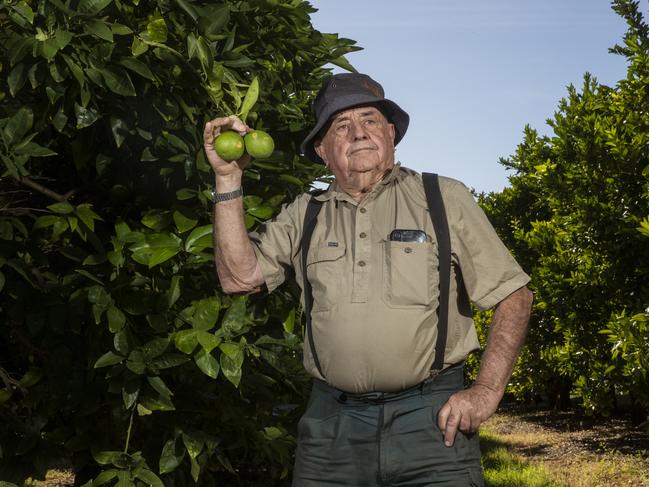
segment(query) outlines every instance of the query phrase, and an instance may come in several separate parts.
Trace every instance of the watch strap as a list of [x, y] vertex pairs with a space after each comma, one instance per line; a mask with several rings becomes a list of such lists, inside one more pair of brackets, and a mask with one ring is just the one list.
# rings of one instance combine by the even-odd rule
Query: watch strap
[[222, 193], [212, 192], [212, 199], [213, 203], [217, 203], [234, 199], [239, 197], [243, 195], [243, 190], [241, 186], [240, 188], [234, 191]]

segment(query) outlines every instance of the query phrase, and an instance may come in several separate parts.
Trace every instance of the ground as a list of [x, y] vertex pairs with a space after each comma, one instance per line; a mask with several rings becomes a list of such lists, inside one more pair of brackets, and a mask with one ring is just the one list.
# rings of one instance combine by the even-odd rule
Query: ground
[[[645, 432], [625, 418], [593, 418], [578, 412], [559, 412], [534, 409], [518, 406], [503, 406], [485, 425], [481, 433], [487, 483], [491, 487], [649, 487], [649, 433]], [[35, 487], [66, 487], [72, 485], [73, 477], [71, 473], [63, 471], [51, 471], [46, 481], [26, 484]]]
[[649, 486], [649, 435], [625, 418], [593, 418], [578, 412], [560, 412], [537, 410], [516, 406], [503, 407], [485, 425], [485, 442], [483, 446], [487, 448], [503, 446], [526, 464], [541, 468], [552, 482], [538, 484], [576, 487]]

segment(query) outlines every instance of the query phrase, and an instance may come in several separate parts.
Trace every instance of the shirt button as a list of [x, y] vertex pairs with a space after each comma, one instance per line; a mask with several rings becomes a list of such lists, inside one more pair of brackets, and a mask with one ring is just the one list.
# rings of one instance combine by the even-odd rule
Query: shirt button
[[366, 265], [365, 261], [359, 261], [358, 264], [360, 267], [364, 267]]
[[405, 247], [407, 248], [404, 248], [404, 252], [407, 253], [412, 253], [413, 249], [409, 247]]
[[359, 235], [360, 238], [366, 238], [367, 236], [368, 235], [364, 232], [361, 232]]
[[359, 211], [362, 213], [366, 213], [366, 211], [367, 211], [365, 207], [361, 207]]

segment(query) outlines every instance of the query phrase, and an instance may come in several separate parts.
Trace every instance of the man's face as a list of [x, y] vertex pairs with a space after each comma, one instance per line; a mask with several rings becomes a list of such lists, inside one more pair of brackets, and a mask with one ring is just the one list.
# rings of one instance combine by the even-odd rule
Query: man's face
[[314, 146], [316, 152], [330, 169], [343, 189], [349, 189], [355, 191], [364, 190], [368, 184], [372, 185], [381, 179], [385, 172], [394, 166], [394, 143], [395, 131], [394, 127], [377, 108], [370, 106], [365, 106], [342, 111], [333, 116], [329, 127], [322, 139], [317, 141]]

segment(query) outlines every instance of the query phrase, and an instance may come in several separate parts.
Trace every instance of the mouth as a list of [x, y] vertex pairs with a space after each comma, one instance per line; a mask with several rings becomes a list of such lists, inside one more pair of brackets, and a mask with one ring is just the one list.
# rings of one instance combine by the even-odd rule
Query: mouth
[[349, 151], [349, 155], [351, 155], [364, 151], [372, 151], [377, 149], [374, 147], [359, 147], [361, 148], [356, 148]]

